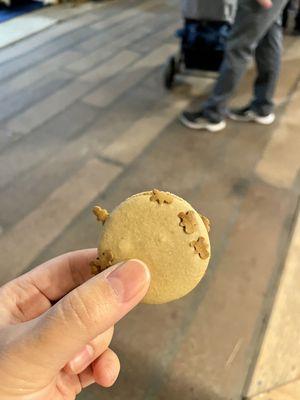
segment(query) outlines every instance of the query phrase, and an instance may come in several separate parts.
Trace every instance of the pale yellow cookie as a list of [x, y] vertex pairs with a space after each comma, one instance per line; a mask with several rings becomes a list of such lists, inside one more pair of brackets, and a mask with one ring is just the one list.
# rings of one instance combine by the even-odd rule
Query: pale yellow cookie
[[196, 212], [188, 202], [172, 194], [154, 189], [155, 190], [134, 195], [123, 202], [107, 217], [101, 235], [98, 250], [99, 256], [96, 262], [99, 272], [111, 265], [127, 259], [138, 258], [147, 264], [151, 273], [151, 282], [149, 290], [144, 299], [144, 303], [155, 304], [165, 303], [179, 298], [190, 292], [201, 280], [207, 268], [211, 254], [209, 238], [207, 229], [209, 222]]

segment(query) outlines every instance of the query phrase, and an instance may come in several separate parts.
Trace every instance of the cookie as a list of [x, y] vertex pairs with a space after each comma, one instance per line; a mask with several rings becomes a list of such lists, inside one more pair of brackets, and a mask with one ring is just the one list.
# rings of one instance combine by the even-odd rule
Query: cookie
[[[99, 218], [104, 224], [102, 230], [98, 250], [98, 258], [92, 264], [93, 272], [100, 272], [111, 265], [129, 259], [136, 258], [145, 262], [151, 271], [151, 284], [143, 302], [150, 304], [159, 304], [168, 302], [182, 297], [188, 293], [200, 282], [207, 268], [211, 254], [210, 243], [208, 233], [210, 226], [209, 219], [198, 214], [188, 202], [173, 194], [155, 190], [141, 193], [132, 196], [115, 208], [111, 214], [106, 213], [103, 209], [97, 208], [105, 218]], [[94, 207], [94, 213], [99, 216]]]

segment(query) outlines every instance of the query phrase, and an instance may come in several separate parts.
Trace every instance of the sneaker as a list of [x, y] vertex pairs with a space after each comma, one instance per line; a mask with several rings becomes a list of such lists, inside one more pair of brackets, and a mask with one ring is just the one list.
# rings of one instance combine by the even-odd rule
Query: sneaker
[[273, 123], [275, 119], [275, 115], [276, 114], [272, 113], [265, 115], [260, 114], [252, 109], [251, 106], [246, 106], [246, 107], [238, 109], [233, 109], [229, 111], [228, 116], [231, 119], [235, 121], [246, 122], [254, 122], [265, 125], [269, 125]]
[[226, 123], [224, 120], [218, 121], [214, 121], [214, 120], [204, 116], [202, 111], [194, 112], [190, 112], [184, 111], [180, 116], [179, 118], [182, 124], [189, 128], [193, 129], [202, 130], [206, 130], [212, 132], [216, 132], [222, 130], [226, 127]]

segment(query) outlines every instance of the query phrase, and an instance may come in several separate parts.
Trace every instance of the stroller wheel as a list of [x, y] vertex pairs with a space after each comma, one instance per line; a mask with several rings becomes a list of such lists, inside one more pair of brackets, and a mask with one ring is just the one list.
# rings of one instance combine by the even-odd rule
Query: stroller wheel
[[165, 66], [163, 80], [164, 78], [164, 84], [165, 88], [169, 90], [172, 89], [174, 82], [174, 80], [177, 70], [175, 56], [174, 58], [173, 56], [169, 58]]

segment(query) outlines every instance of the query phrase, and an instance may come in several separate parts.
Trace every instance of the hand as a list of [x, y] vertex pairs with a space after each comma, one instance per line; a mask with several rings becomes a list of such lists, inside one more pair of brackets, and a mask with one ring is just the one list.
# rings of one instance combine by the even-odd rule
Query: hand
[[256, 0], [263, 8], [268, 9], [272, 8], [273, 5], [272, 0]]
[[117, 378], [120, 367], [118, 357], [109, 347], [112, 337], [114, 324], [133, 308], [145, 295], [149, 286], [150, 276], [147, 267], [139, 260], [132, 260], [111, 267], [95, 277], [91, 276], [89, 262], [96, 258], [96, 249], [89, 249], [66, 254], [49, 261], [0, 288], [0, 400], [72, 400], [85, 387], [95, 382], [104, 387], [111, 386]]

